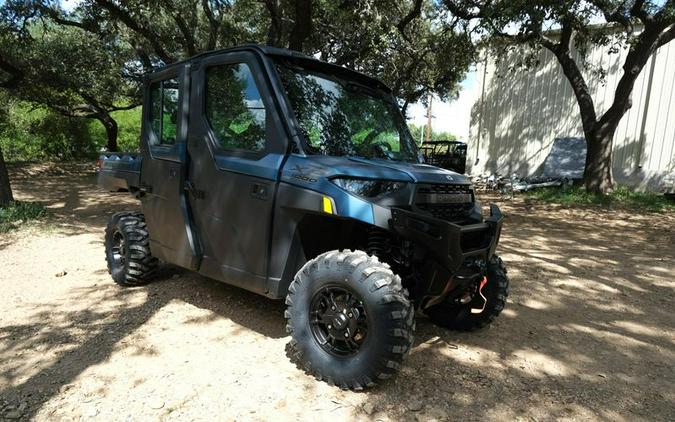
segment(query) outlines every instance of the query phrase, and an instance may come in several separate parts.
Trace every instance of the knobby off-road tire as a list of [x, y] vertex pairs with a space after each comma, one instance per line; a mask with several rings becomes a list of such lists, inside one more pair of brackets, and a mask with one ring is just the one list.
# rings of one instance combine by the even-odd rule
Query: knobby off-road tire
[[124, 286], [138, 286], [147, 284], [157, 267], [158, 261], [151, 255], [149, 245], [149, 235], [143, 214], [134, 212], [121, 212], [113, 215], [108, 222], [105, 233], [105, 243], [107, 267], [115, 283]]
[[489, 325], [501, 312], [505, 306], [508, 294], [509, 280], [507, 276], [507, 271], [501, 259], [497, 255], [493, 257], [488, 264], [487, 273], [487, 282], [481, 291], [487, 300], [484, 310], [480, 313], [475, 314], [471, 313], [470, 305], [459, 305], [447, 303], [443, 303], [435, 306], [427, 310], [426, 313], [433, 322], [438, 325], [447, 328], [462, 331], [473, 331]]
[[[400, 278], [391, 271], [388, 265], [361, 251], [330, 251], [308, 261], [297, 274], [289, 289], [286, 302], [287, 331], [293, 336], [289, 346], [290, 357], [302, 369], [316, 378], [345, 389], [357, 390], [374, 386], [377, 381], [387, 379], [396, 373], [403, 359], [412, 347], [415, 324], [413, 307], [402, 287]], [[343, 321], [348, 327], [348, 334], [355, 334], [351, 343], [345, 339], [343, 344], [338, 340], [344, 332], [327, 340]], [[337, 303], [336, 312], [331, 311], [331, 303]], [[318, 322], [320, 314], [323, 320], [326, 324]]]

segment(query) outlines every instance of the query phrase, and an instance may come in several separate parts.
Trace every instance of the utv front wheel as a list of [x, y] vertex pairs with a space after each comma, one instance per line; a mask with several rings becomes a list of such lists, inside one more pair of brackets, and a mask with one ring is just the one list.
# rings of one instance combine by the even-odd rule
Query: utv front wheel
[[107, 267], [115, 283], [125, 286], [137, 286], [147, 284], [157, 267], [157, 259], [151, 256], [149, 245], [149, 235], [143, 214], [131, 212], [121, 212], [113, 215], [108, 222], [105, 233], [105, 243]]
[[391, 377], [398, 369], [404, 356], [409, 352], [413, 342], [414, 322], [414, 310], [402, 287], [400, 278], [376, 258], [360, 251], [330, 251], [308, 262], [297, 274], [290, 287], [286, 302], [288, 306], [285, 315], [288, 321], [287, 330], [293, 336], [290, 344], [292, 357], [300, 367], [317, 378], [345, 389], [359, 389], [372, 386], [379, 380]]
[[488, 325], [499, 315], [504, 308], [508, 294], [509, 280], [506, 274], [506, 269], [501, 258], [494, 256], [488, 264], [486, 282], [482, 289], [482, 293], [486, 300], [484, 307], [481, 312], [472, 312], [470, 304], [462, 305], [458, 304], [444, 303], [434, 306], [427, 310], [426, 313], [431, 320], [438, 325], [447, 328], [462, 331], [473, 331]]

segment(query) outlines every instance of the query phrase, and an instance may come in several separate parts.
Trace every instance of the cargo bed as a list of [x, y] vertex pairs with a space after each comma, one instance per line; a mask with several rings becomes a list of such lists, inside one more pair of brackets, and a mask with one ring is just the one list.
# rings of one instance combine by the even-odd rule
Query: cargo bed
[[98, 185], [109, 191], [123, 191], [138, 192], [140, 184], [140, 177], [142, 158], [140, 154], [124, 153], [102, 154], [98, 160]]

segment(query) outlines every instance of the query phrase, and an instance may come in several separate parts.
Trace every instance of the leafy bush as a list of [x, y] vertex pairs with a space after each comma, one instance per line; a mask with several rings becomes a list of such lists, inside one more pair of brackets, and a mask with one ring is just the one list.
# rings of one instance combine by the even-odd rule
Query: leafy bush
[[[409, 124], [408, 127], [414, 140], [419, 144], [421, 139], [426, 140], [426, 126], [422, 125], [421, 126], [417, 126], [413, 124]], [[439, 132], [432, 130], [430, 134], [430, 141], [440, 141], [442, 140], [453, 141], [457, 140], [457, 136], [449, 132]]]
[[[141, 107], [134, 108], [136, 109], [119, 111], [111, 113], [112, 118], [118, 123], [118, 146], [119, 151], [131, 152], [135, 152], [139, 151], [141, 126]], [[96, 120], [90, 120], [88, 124], [90, 137], [95, 140], [99, 151], [106, 143], [106, 132], [104, 127]]]
[[87, 122], [81, 119], [69, 118], [62, 116], [42, 107], [36, 107], [27, 102], [9, 101], [0, 111], [0, 147], [8, 161], [26, 161], [44, 159], [72, 159], [91, 155], [95, 150], [94, 143], [89, 133]]
[[623, 208], [659, 212], [675, 211], [675, 202], [660, 194], [649, 192], [640, 192], [634, 191], [625, 186], [618, 186], [611, 194], [607, 195], [589, 193], [582, 187], [573, 187], [568, 189], [552, 188], [544, 188], [524, 193], [527, 197], [539, 200], [566, 205], [590, 205], [617, 208]]
[[[11, 162], [45, 160], [66, 160], [96, 157], [107, 142], [106, 131], [99, 121], [92, 119], [70, 118], [59, 115], [46, 108], [37, 106], [27, 102], [12, 100], [0, 95], [0, 146], [6, 160]], [[120, 151], [137, 151], [139, 147], [141, 107], [135, 109], [110, 113], [118, 124], [118, 143]]]
[[39, 219], [46, 215], [46, 209], [41, 204], [34, 202], [23, 202], [15, 201], [4, 207], [0, 207], [0, 233], [5, 233], [22, 225], [29, 221]]

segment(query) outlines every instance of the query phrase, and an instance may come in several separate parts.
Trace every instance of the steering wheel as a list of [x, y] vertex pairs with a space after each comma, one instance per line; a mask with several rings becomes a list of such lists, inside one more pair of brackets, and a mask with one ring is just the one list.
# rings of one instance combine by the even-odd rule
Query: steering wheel
[[393, 152], [392, 148], [390, 144], [386, 142], [378, 142], [371, 144], [371, 150], [377, 155], [383, 156], [385, 158], [389, 158], [392, 156]]

